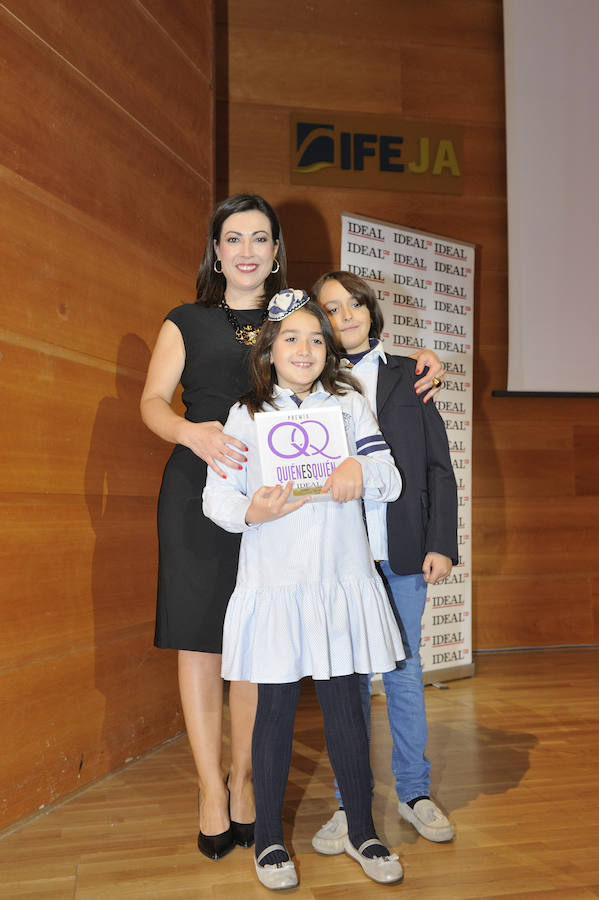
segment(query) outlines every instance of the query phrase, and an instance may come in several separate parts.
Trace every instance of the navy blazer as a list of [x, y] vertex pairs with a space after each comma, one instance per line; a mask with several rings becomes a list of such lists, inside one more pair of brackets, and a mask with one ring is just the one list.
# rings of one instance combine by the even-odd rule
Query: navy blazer
[[388, 560], [393, 572], [402, 575], [421, 573], [425, 555], [432, 551], [448, 556], [455, 565], [458, 561], [457, 534], [457, 490], [444, 422], [433, 401], [424, 404], [414, 390], [416, 361], [409, 358], [385, 354], [388, 364], [379, 359], [376, 402], [379, 426], [390, 448], [403, 479], [403, 489], [400, 498], [387, 504]]

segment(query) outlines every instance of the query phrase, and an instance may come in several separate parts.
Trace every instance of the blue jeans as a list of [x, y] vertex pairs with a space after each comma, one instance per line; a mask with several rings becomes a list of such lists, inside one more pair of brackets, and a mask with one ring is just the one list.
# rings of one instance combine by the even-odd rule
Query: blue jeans
[[[383, 674], [388, 716], [393, 745], [392, 756], [392, 770], [395, 777], [396, 792], [400, 801], [407, 802], [419, 796], [430, 795], [430, 762], [425, 755], [427, 736], [427, 727], [420, 655], [421, 622], [425, 607], [427, 586], [421, 574], [402, 576], [394, 574], [387, 561], [380, 561], [377, 565], [397, 615], [406, 657], [394, 670]], [[360, 680], [362, 707], [370, 738], [370, 675], [361, 675]], [[335, 781], [335, 796], [339, 802], [341, 798]]]
[[[407, 802], [421, 795], [428, 795], [430, 790], [430, 762], [425, 755], [427, 736], [427, 727], [420, 655], [421, 622], [425, 607], [427, 586], [421, 574], [401, 576], [394, 573], [387, 562], [383, 560], [377, 565], [397, 614], [406, 657], [394, 670], [383, 674], [389, 724], [393, 741], [392, 766], [397, 794], [400, 801]], [[363, 706], [367, 699], [363, 691]]]

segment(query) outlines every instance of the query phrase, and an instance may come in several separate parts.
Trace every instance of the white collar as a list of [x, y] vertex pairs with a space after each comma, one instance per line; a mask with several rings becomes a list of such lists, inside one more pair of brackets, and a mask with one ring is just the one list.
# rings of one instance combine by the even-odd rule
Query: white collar
[[[372, 339], [374, 342], [369, 351], [365, 353], [363, 357], [355, 364], [358, 365], [364, 361], [373, 362], [378, 359], [382, 360], [384, 364], [387, 364], [387, 359], [383, 347], [382, 341]], [[349, 360], [344, 356], [341, 361], [343, 365], [349, 368]]]
[[[290, 388], [283, 388], [275, 383], [273, 390], [273, 401], [279, 398], [284, 398], [290, 400], [295, 404], [295, 400], [291, 400], [295, 396], [293, 392]], [[318, 380], [313, 387], [313, 389], [302, 403], [303, 403], [309, 400], [313, 397], [319, 396], [321, 398], [331, 396], [324, 388], [320, 380]]]

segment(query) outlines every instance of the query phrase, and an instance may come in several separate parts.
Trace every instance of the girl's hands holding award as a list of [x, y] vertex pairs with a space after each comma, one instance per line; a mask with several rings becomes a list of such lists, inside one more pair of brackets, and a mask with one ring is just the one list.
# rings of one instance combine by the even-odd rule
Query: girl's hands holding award
[[349, 457], [342, 462], [331, 474], [327, 479], [323, 486], [322, 491], [324, 493], [330, 490], [332, 499], [341, 503], [351, 500], [361, 498], [363, 490], [363, 481], [362, 468], [359, 462], [353, 458]]
[[287, 502], [293, 486], [293, 482], [289, 481], [284, 488], [280, 485], [260, 487], [254, 494], [245, 516], [245, 520], [248, 525], [260, 524], [278, 519], [298, 509], [311, 499], [309, 495], [291, 503]]

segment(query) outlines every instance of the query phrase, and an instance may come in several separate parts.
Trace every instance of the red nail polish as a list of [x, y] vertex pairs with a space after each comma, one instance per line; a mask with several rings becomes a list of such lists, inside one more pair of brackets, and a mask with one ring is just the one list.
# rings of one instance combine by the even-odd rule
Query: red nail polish
[[417, 373], [415, 374], [420, 374], [422, 370], [420, 368], [416, 368], [415, 372]]
[[240, 466], [239, 464], [237, 467], [238, 470], [241, 470], [242, 468], [241, 464]]

